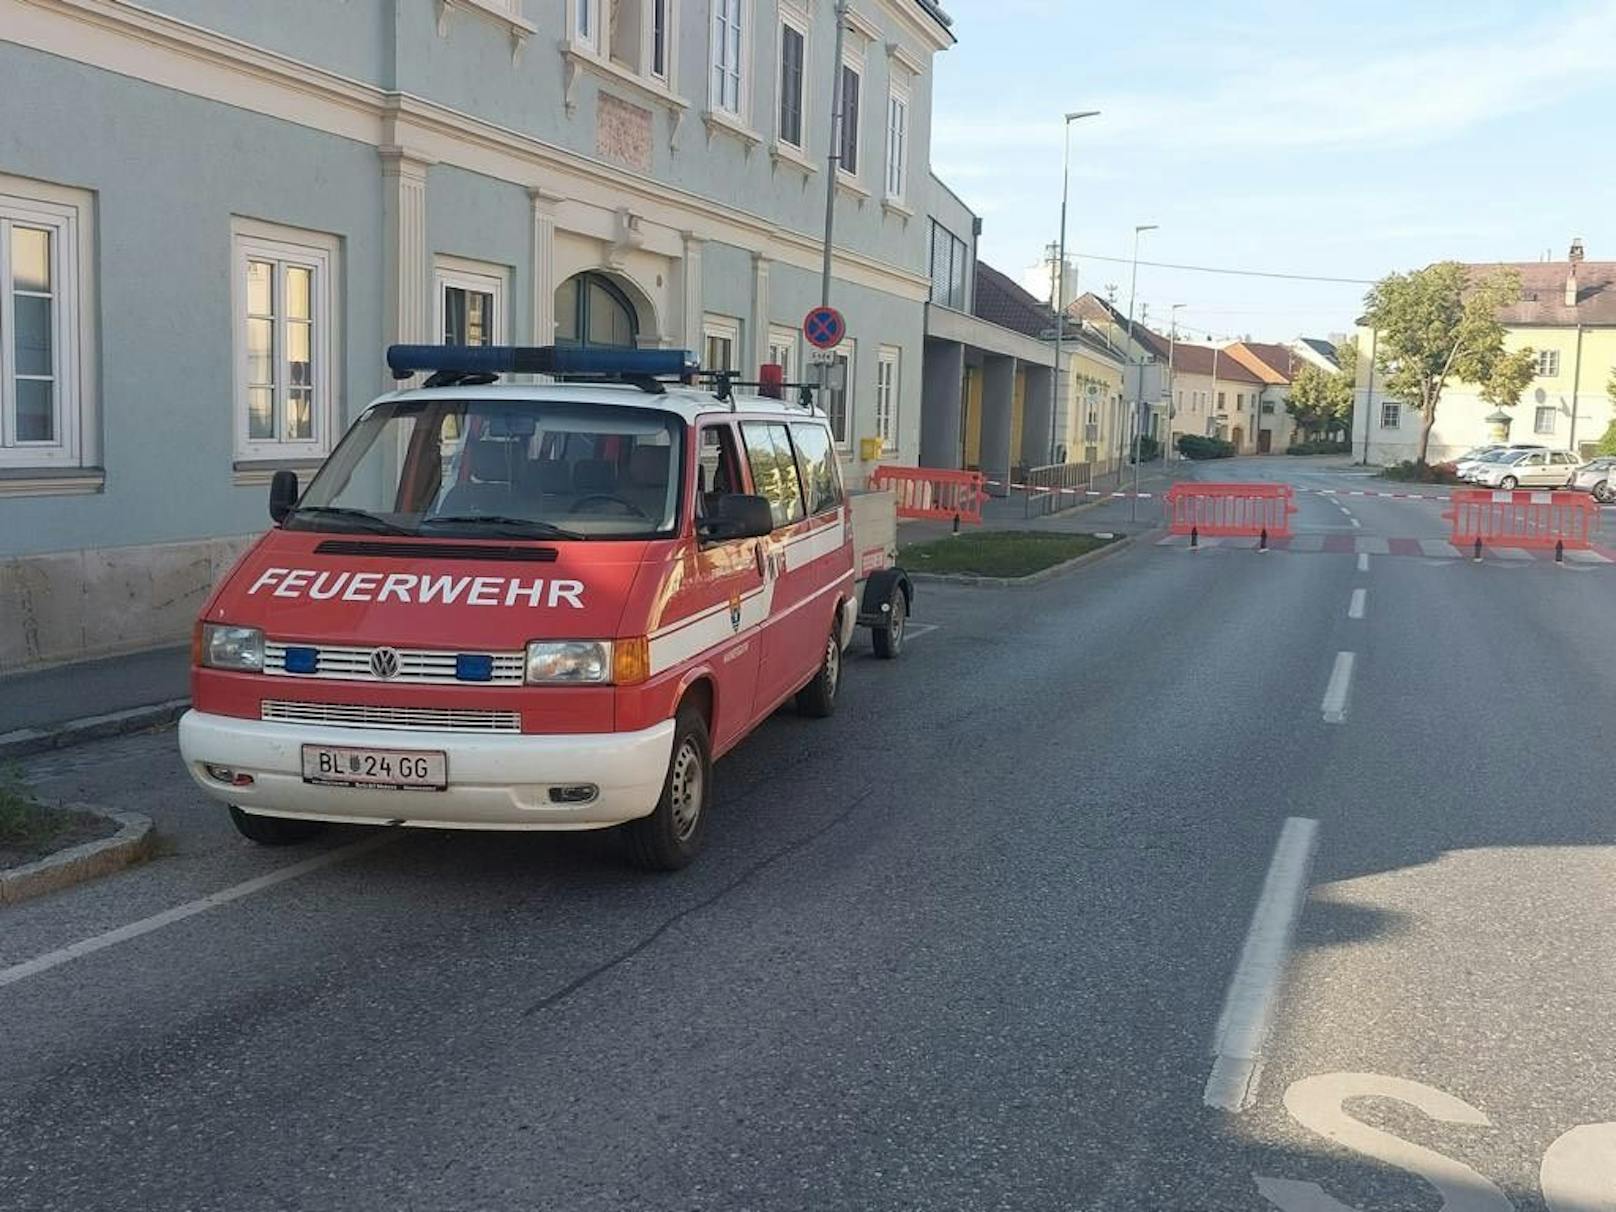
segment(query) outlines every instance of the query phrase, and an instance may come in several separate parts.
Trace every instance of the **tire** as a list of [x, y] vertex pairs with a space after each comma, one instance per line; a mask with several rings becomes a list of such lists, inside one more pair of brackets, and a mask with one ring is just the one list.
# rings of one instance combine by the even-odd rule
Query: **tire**
[[234, 806], [229, 806], [230, 820], [240, 834], [255, 843], [267, 846], [284, 846], [297, 844], [310, 839], [324, 831], [327, 823], [320, 821], [249, 814]]
[[872, 628], [872, 642], [875, 655], [882, 659], [895, 659], [901, 654], [906, 632], [907, 598], [900, 585], [893, 585], [885, 622]]
[[699, 853], [704, 837], [712, 784], [712, 760], [708, 729], [704, 718], [694, 709], [683, 708], [678, 713], [664, 789], [652, 814], [630, 822], [623, 826], [631, 860], [647, 871], [670, 872], [685, 868]]
[[1519, 482], [1517, 478], [1513, 476], [1506, 476], [1501, 478], [1499, 485], [1500, 489], [1506, 491], [1514, 491], [1518, 486]]
[[1610, 503], [1616, 498], [1613, 494], [1608, 480], [1601, 480], [1592, 487], [1592, 494], [1597, 501], [1604, 504]]
[[842, 661], [839, 628], [834, 621], [828, 636], [821, 666], [810, 683], [799, 692], [796, 699], [797, 708], [803, 715], [814, 718], [825, 718], [833, 715], [841, 679]]

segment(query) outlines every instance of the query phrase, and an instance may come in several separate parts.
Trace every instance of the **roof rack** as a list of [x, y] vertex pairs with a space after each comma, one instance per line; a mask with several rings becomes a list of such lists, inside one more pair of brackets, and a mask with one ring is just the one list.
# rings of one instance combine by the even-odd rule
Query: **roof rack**
[[429, 373], [426, 388], [494, 383], [501, 374], [546, 374], [568, 379], [626, 383], [654, 395], [666, 391], [660, 380], [666, 378], [688, 383], [696, 376], [697, 364], [689, 351], [674, 349], [626, 349], [544, 346], [393, 345], [387, 349], [386, 362], [395, 379], [406, 379], [417, 373]]

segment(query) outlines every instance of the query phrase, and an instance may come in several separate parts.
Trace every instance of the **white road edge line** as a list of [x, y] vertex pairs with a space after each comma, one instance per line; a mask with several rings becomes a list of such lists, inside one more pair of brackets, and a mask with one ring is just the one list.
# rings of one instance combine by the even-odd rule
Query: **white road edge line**
[[1203, 1096], [1206, 1106], [1237, 1114], [1254, 1102], [1262, 1063], [1262, 1053], [1295, 930], [1306, 895], [1309, 872], [1318, 837], [1318, 823], [1315, 819], [1290, 817], [1284, 822], [1226, 998], [1215, 1035], [1214, 1062]]
[[376, 836], [329, 850], [298, 863], [286, 866], [156, 914], [74, 943], [0, 970], [0, 987], [14, 984], [82, 957], [137, 938], [224, 904], [240, 899], [394, 842], [403, 834], [399, 829], [385, 829]]
[[1332, 671], [1321, 705], [1323, 720], [1327, 723], [1343, 723], [1345, 718], [1345, 710], [1355, 662], [1355, 653], [1343, 651], [1337, 653]]
[[1352, 592], [1347, 613], [1348, 619], [1363, 619], [1365, 615], [1366, 601], [1366, 588], [1355, 588]]
[[1357, 565], [1358, 572], [1365, 572], [1369, 571], [1369, 553], [1364, 552], [1358, 554]]

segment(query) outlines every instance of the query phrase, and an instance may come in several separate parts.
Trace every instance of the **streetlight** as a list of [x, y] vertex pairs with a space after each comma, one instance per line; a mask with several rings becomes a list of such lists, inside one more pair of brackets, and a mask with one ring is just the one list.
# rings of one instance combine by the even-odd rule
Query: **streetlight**
[[[1130, 426], [1134, 464], [1134, 493], [1130, 502], [1131, 520], [1137, 520], [1137, 505], [1139, 485], [1139, 446], [1138, 439], [1140, 398], [1142, 394], [1143, 359], [1139, 358], [1135, 398], [1133, 402]], [[1143, 224], [1134, 227], [1134, 241], [1127, 327], [1130, 344], [1137, 347], [1133, 320], [1136, 297], [1139, 244], [1142, 233], [1157, 230], [1159, 225]], [[1131, 350], [1129, 356], [1138, 356]]]
[[1069, 186], [1070, 128], [1075, 121], [1099, 115], [1100, 111], [1075, 111], [1064, 114], [1063, 137], [1064, 144], [1063, 163], [1063, 182], [1056, 272], [1051, 301], [1055, 316], [1055, 332], [1054, 367], [1051, 379], [1050, 396], [1050, 433], [1048, 457], [1054, 460], [1056, 447], [1056, 427], [1064, 325], [1064, 282]]
[[1166, 410], [1166, 422], [1163, 447], [1163, 457], [1164, 471], [1168, 469], [1172, 448], [1172, 422], [1174, 413], [1175, 391], [1177, 312], [1187, 305], [1180, 303], [1170, 305], [1170, 345]]

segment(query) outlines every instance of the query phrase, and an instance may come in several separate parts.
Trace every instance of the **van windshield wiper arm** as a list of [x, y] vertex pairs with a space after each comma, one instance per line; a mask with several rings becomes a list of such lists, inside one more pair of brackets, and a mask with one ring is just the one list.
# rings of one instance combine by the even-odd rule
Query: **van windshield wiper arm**
[[420, 526], [439, 525], [486, 525], [499, 527], [520, 528], [545, 536], [579, 540], [584, 539], [584, 535], [542, 520], [495, 514], [456, 514], [452, 515], [434, 515], [421, 519]]
[[411, 531], [365, 510], [343, 507], [310, 505], [298, 507], [292, 515], [294, 519], [307, 515], [358, 523], [377, 533], [408, 535]]

